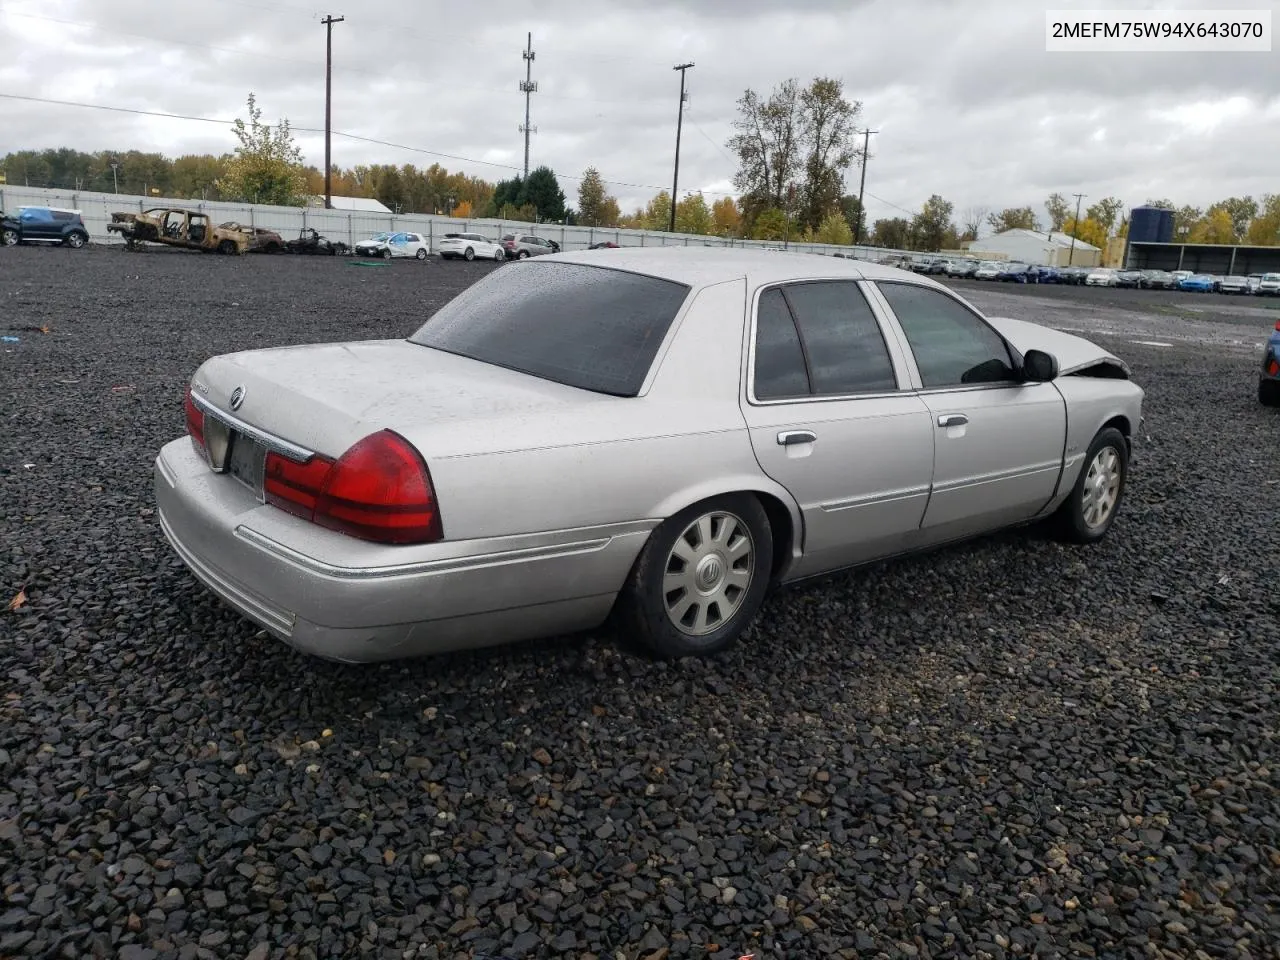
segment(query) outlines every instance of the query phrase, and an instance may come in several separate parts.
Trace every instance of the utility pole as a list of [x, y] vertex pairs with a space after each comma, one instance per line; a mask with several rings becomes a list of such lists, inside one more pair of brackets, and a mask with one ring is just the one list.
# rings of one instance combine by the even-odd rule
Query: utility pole
[[326, 87], [325, 120], [325, 209], [331, 209], [331, 101], [332, 47], [332, 24], [343, 22], [345, 17], [335, 17], [328, 15], [320, 22], [326, 26], [327, 33], [326, 42]]
[[537, 84], [531, 78], [531, 67], [536, 55], [532, 48], [531, 31], [527, 36], [527, 48], [521, 53], [526, 63], [526, 80], [520, 83], [519, 88], [525, 94], [526, 102], [525, 124], [519, 128], [524, 135], [524, 156], [523, 177], [527, 180], [529, 173], [530, 134], [537, 131], [530, 123], [530, 104], [531, 94], [537, 91]]
[[859, 195], [859, 205], [857, 222], [854, 226], [854, 245], [859, 244], [861, 237], [861, 227], [866, 218], [863, 203], [866, 175], [866, 168], [869, 157], [869, 136], [881, 131], [868, 129], [863, 131], [864, 137], [864, 148]]
[[682, 127], [683, 107], [687, 97], [685, 90], [685, 79], [687, 70], [695, 66], [693, 62], [673, 66], [673, 70], [681, 72], [680, 98], [678, 108], [677, 137], [676, 142], [673, 181], [673, 186], [670, 205], [669, 232], [675, 232], [676, 209], [678, 198], [678, 185], [679, 157]]
[[113, 182], [114, 192], [118, 195], [118, 174], [117, 174], [119, 163], [113, 159], [110, 163], [113, 176]]
[[1076, 238], [1075, 235], [1079, 228], [1079, 215], [1081, 202], [1085, 195], [1081, 193], [1074, 194], [1077, 200], [1076, 210], [1069, 253], [1069, 259], [1068, 266], [1073, 265], [1073, 258], [1075, 242]]

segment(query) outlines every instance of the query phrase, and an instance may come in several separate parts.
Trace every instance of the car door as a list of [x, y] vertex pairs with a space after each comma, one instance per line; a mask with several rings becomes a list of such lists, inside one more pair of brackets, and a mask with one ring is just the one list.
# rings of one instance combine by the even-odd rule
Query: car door
[[24, 240], [49, 240], [53, 228], [52, 213], [44, 208], [29, 208], [20, 211], [20, 219], [22, 226], [22, 236]]
[[742, 407], [756, 458], [764, 472], [792, 493], [803, 514], [803, 558], [792, 573], [797, 576], [821, 572], [910, 549], [918, 539], [931, 481], [934, 439], [929, 410], [909, 385], [905, 356], [895, 336], [888, 338], [856, 280], [821, 280], [767, 287], [757, 295], [752, 317], [748, 375]]
[[980, 315], [946, 291], [916, 283], [878, 280], [876, 287], [904, 335], [921, 387], [918, 395], [928, 407], [936, 439], [932, 487], [923, 523], [925, 541], [936, 542], [974, 534], [1029, 519], [1046, 507], [1055, 493], [1062, 469], [1066, 438], [1066, 407], [1063, 399], [1053, 382], [1021, 382], [1014, 365], [1021, 363], [1002, 338]]

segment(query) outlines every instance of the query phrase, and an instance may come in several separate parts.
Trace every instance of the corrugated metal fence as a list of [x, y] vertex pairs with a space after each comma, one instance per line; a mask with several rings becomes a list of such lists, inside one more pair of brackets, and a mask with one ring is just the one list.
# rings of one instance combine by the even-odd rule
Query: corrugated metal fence
[[613, 241], [621, 246], [698, 246], [782, 249], [828, 255], [838, 252], [867, 260], [904, 251], [868, 246], [843, 246], [811, 243], [744, 240], [640, 230], [538, 224], [486, 219], [466, 220], [420, 214], [389, 214], [181, 199], [37, 188], [10, 185], [0, 186], [0, 209], [13, 214], [21, 206], [53, 206], [80, 210], [94, 243], [120, 243], [120, 237], [105, 230], [113, 211], [132, 212], [158, 207], [180, 207], [205, 212], [217, 223], [234, 220], [250, 226], [270, 228], [288, 240], [310, 226], [329, 238], [351, 244], [382, 231], [410, 231], [427, 235], [433, 245], [445, 232], [476, 232], [497, 241], [505, 232], [524, 231], [558, 242], [565, 251], [584, 249], [597, 242]]

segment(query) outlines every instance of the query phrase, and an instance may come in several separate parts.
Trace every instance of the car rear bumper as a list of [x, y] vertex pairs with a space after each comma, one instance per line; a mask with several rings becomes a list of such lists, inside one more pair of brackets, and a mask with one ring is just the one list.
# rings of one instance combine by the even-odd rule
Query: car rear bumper
[[162, 532], [181, 560], [206, 587], [245, 617], [302, 652], [343, 662], [375, 662], [589, 629], [602, 623], [656, 520], [536, 534], [401, 547], [372, 544], [323, 529], [265, 504], [229, 477], [212, 473], [185, 436], [164, 446], [154, 463], [154, 487]]

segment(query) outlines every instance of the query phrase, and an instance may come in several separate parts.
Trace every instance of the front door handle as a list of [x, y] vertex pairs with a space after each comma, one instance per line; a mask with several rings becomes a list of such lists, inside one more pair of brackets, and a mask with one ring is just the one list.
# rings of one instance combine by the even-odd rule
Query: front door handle
[[969, 421], [965, 414], [948, 414], [940, 415], [937, 419], [938, 426], [944, 428], [966, 425]]
[[816, 434], [810, 431], [800, 430], [794, 431], [785, 431], [777, 433], [777, 444], [787, 446], [804, 443], [812, 443], [816, 441]]

